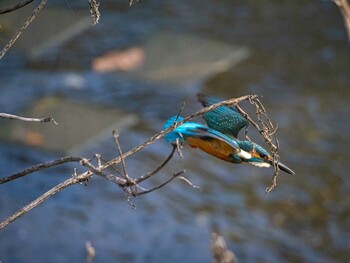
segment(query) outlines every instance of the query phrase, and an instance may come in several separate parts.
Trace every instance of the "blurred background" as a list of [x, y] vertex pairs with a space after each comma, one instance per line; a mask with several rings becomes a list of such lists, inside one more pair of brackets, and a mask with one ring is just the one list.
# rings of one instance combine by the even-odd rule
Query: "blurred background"
[[[184, 158], [175, 157], [167, 167], [143, 186], [151, 187], [164, 181], [175, 172], [186, 169], [186, 177], [202, 189], [197, 191], [179, 179], [155, 192], [132, 200], [136, 206], [135, 210], [127, 203], [125, 194], [116, 186], [100, 178], [94, 178], [86, 185], [73, 186], [56, 195], [7, 227], [0, 231], [0, 262], [86, 262], [85, 242], [89, 240], [96, 250], [95, 262], [211, 262], [210, 241], [212, 231], [222, 234], [240, 262], [350, 262], [350, 222], [349, 135], [350, 131], [349, 112], [350, 54], [348, 41], [340, 11], [331, 1], [277, 1], [179, 0], [175, 1], [141, 0], [130, 8], [126, 0], [103, 0], [100, 5], [101, 19], [97, 26], [91, 27], [87, 1], [51, 0], [0, 63], [0, 111], [34, 117], [52, 116], [59, 124], [32, 124], [1, 120], [0, 163], [1, 178], [32, 165], [67, 155], [90, 156], [99, 152], [106, 161], [118, 155], [112, 136], [112, 129], [119, 129], [122, 150], [129, 150], [162, 129], [165, 119], [177, 114], [185, 101], [184, 116], [201, 108], [195, 97], [200, 91], [225, 99], [248, 94], [259, 94], [271, 117], [278, 126], [281, 160], [296, 172], [295, 176], [280, 174], [277, 188], [268, 195], [264, 194], [273, 173], [271, 169], [226, 163], [187, 146], [183, 150]], [[0, 220], [4, 219], [52, 187], [70, 176], [77, 163], [50, 169], [0, 186]], [[160, 165], [172, 148], [161, 140], [126, 160], [129, 176], [137, 177]], [[2, 48], [40, 1], [14, 12], [0, 17], [0, 42]], [[260, 144], [265, 145], [251, 128], [250, 136]], [[2, 7], [12, 6], [13, 1], [1, 1]], [[247, 102], [241, 105], [250, 112], [255, 112]]]

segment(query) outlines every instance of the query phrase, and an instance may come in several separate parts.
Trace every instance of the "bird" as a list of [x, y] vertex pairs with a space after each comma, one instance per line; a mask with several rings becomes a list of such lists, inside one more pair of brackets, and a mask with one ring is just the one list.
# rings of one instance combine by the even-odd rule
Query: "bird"
[[[247, 159], [243, 159], [242, 162], [246, 162], [252, 165], [259, 167], [269, 167], [274, 164], [274, 161], [270, 154], [261, 146], [253, 142], [245, 140], [238, 140], [238, 135], [241, 129], [248, 126], [248, 121], [240, 112], [236, 106], [222, 106], [205, 113], [202, 116], [208, 126], [209, 127], [226, 135], [236, 142], [241, 149], [251, 154], [251, 158]], [[198, 99], [205, 108], [216, 103], [220, 102], [220, 100], [206, 95], [202, 93], [198, 93], [197, 96]], [[288, 167], [282, 163], [278, 162], [277, 164], [280, 169], [285, 172], [291, 174], [295, 175], [295, 172]]]
[[[186, 122], [181, 125], [177, 127], [172, 131], [164, 136], [166, 141], [170, 143], [182, 142], [185, 140], [190, 146], [194, 148], [198, 148], [205, 152], [218, 158], [230, 162], [239, 163], [241, 159], [251, 159], [251, 154], [241, 149], [237, 142], [235, 140], [231, 140], [228, 136], [206, 126], [202, 124], [194, 122]], [[180, 122], [184, 119], [180, 116], [174, 116], [167, 120], [162, 130], [169, 128], [176, 122]]]
[[[248, 126], [248, 120], [240, 113], [236, 107], [221, 106], [206, 113], [202, 116], [208, 126], [195, 122], [186, 122], [176, 128], [165, 136], [166, 142], [173, 143], [185, 141], [193, 148], [198, 148], [207, 153], [215, 157], [225, 161], [237, 164], [250, 164], [259, 167], [268, 167], [275, 165], [275, 161], [269, 153], [261, 146], [253, 142], [246, 140], [240, 140], [237, 138], [241, 129]], [[209, 97], [203, 94], [198, 94], [198, 99], [205, 108], [220, 101], [215, 98]], [[174, 116], [167, 120], [163, 128], [164, 129], [168, 128], [176, 122], [184, 120], [181, 116]], [[295, 172], [281, 162], [276, 162], [279, 169], [294, 176]]]

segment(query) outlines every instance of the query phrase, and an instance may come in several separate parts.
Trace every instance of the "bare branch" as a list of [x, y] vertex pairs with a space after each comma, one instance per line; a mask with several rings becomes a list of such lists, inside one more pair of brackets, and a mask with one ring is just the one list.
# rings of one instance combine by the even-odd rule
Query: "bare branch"
[[127, 173], [126, 168], [125, 162], [121, 148], [118, 138], [119, 136], [119, 132], [116, 130], [113, 131], [113, 136], [117, 147], [121, 162], [123, 171], [123, 174], [125, 178], [128, 182], [132, 182], [133, 180], [130, 179]]
[[[132, 6], [134, 2], [134, 0], [129, 0], [129, 5]], [[137, 3], [139, 0], [136, 0]]]
[[23, 25], [19, 30], [10, 40], [1, 51], [0, 54], [0, 59], [3, 57], [16, 41], [20, 36], [23, 32], [36, 17], [37, 15], [42, 9], [45, 5], [47, 1], [48, 0], [42, 0], [38, 7], [34, 10], [34, 11], [27, 19]]
[[[256, 114], [259, 122], [261, 126], [254, 121], [240, 106], [236, 105], [237, 108], [240, 112], [257, 130], [261, 135], [270, 148], [271, 155], [274, 168], [274, 173], [271, 180], [271, 185], [266, 188], [265, 193], [266, 194], [270, 193], [277, 185], [277, 177], [279, 173], [279, 166], [278, 168], [279, 157], [278, 153], [279, 147], [279, 142], [277, 138], [276, 131], [277, 129], [272, 122], [270, 118], [267, 114], [266, 110], [260, 100], [256, 97], [251, 99], [250, 97], [249, 102], [255, 106], [256, 110]], [[251, 142], [252, 142], [247, 134], [247, 130], [246, 128], [245, 133], [246, 138]]]
[[213, 258], [213, 262], [216, 263], [236, 263], [238, 262], [236, 257], [232, 251], [228, 249], [224, 238], [220, 235], [214, 232], [212, 235], [211, 247]]
[[[74, 184], [85, 182], [95, 174], [116, 184], [124, 190], [127, 195], [127, 199], [131, 206], [135, 208], [135, 206], [130, 200], [132, 195], [135, 196], [143, 195], [154, 191], [164, 186], [177, 177], [185, 181], [195, 188], [198, 188], [187, 179], [181, 176], [186, 171], [183, 171], [176, 173], [170, 178], [163, 183], [151, 189], [144, 189], [138, 185], [158, 172], [169, 162], [178, 146], [174, 145], [170, 154], [162, 164], [153, 171], [142, 176], [135, 180], [131, 180], [127, 174], [125, 164], [125, 159], [143, 149], [163, 137], [170, 132], [183, 123], [203, 114], [216, 108], [222, 106], [235, 106], [240, 102], [246, 100], [252, 101], [258, 97], [255, 95], [247, 95], [239, 98], [223, 101], [202, 109], [178, 122], [176, 122], [170, 127], [154, 135], [143, 143], [123, 154], [118, 139], [118, 135], [117, 131], [112, 132], [118, 148], [119, 155], [120, 156], [103, 164], [101, 162], [101, 156], [96, 155], [98, 167], [94, 167], [89, 159], [78, 157], [64, 157], [60, 159], [45, 163], [33, 166], [15, 174], [0, 179], [0, 184], [14, 180], [37, 171], [68, 162], [77, 162], [90, 170], [79, 174], [74, 172], [73, 177], [61, 183], [50, 190], [0, 223], [0, 230], [38, 205], [53, 195], [67, 187]], [[124, 178], [115, 175], [104, 173], [103, 171], [122, 162]], [[138, 188], [142, 190], [140, 193], [136, 191]], [[137, 189], [133, 191], [132, 186]], [[266, 114], [263, 110], [261, 114]]]
[[46, 200], [60, 191], [72, 185], [80, 183], [85, 181], [89, 179], [93, 174], [93, 173], [89, 171], [74, 177], [68, 179], [52, 188], [48, 191], [27, 205], [22, 208], [6, 219], [0, 223], [0, 230], [2, 229], [11, 223], [37, 206]]
[[135, 183], [138, 184], [148, 179], [157, 173], [170, 161], [173, 156], [176, 149], [176, 146], [173, 145], [173, 148], [171, 152], [164, 162], [154, 170], [150, 172], [148, 172], [144, 175], [140, 177], [135, 180]]
[[198, 186], [194, 184], [188, 179], [183, 176], [182, 176], [178, 177], [178, 178], [184, 181], [188, 184], [193, 188], [201, 190], [199, 189], [201, 189], [200, 186]]
[[85, 245], [86, 249], [87, 256], [86, 261], [88, 263], [92, 263], [95, 256], [95, 249], [92, 245], [90, 241], [87, 241]]
[[100, 3], [96, 0], [89, 0], [89, 8], [90, 14], [92, 18], [92, 24], [95, 25], [99, 22], [100, 16], [99, 7]]
[[70, 162], [80, 162], [84, 159], [80, 157], [76, 157], [66, 156], [68, 157], [63, 157], [59, 159], [36, 165], [30, 167], [6, 177], [0, 178], [0, 184], [6, 183], [17, 179], [27, 175], [35, 172], [41, 170], [59, 165]]
[[173, 175], [173, 176], [163, 183], [153, 188], [140, 192], [134, 192], [132, 193], [135, 197], [136, 196], [147, 194], [163, 187], [173, 180], [174, 179], [179, 176], [183, 174], [184, 172], [185, 174], [185, 170], [183, 170], [174, 174]]
[[35, 0], [25, 0], [11, 7], [7, 8], [0, 9], [0, 14], [4, 14], [7, 13], [12, 12], [21, 8], [29, 4]]
[[347, 31], [349, 43], [350, 41], [350, 8], [349, 4], [347, 0], [333, 0], [333, 2], [337, 5], [341, 12], [344, 20], [345, 27]]
[[[266, 188], [265, 190], [265, 194], [269, 194], [277, 185], [277, 177], [279, 173], [279, 169], [277, 165], [277, 170], [275, 170], [274, 175], [272, 177], [271, 181], [271, 185]], [[276, 167], [276, 164], [273, 166]]]
[[29, 122], [40, 122], [44, 123], [51, 122], [51, 120], [54, 124], [58, 125], [58, 124], [52, 117], [36, 118], [31, 118], [23, 117], [11, 114], [4, 113], [0, 113], [0, 118], [4, 119], [17, 120]]

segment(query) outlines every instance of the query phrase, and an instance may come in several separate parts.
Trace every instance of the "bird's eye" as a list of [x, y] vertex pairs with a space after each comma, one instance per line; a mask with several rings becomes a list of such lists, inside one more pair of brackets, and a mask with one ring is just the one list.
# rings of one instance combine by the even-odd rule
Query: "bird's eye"
[[265, 159], [267, 156], [265, 154], [261, 153], [259, 154], [261, 158]]

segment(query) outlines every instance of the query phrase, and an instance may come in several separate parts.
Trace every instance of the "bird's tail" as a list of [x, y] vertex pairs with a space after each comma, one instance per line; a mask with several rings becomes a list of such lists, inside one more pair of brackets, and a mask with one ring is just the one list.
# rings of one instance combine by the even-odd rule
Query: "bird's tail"
[[163, 130], [169, 128], [172, 124], [173, 126], [174, 122], [178, 122], [183, 120], [183, 117], [179, 116], [174, 116], [170, 118], [166, 121], [166, 122], [163, 127]]
[[[179, 138], [180, 143], [183, 139], [182, 134], [178, 132], [178, 128], [180, 127], [177, 127], [176, 129], [165, 135], [165, 140], [169, 143], [175, 142], [177, 138], [178, 140]], [[163, 127], [163, 131], [164, 130], [172, 126], [175, 122], [182, 121], [183, 119], [183, 117], [179, 116], [174, 116], [170, 118], [166, 121], [166, 122]]]
[[[181, 142], [186, 139], [190, 137], [205, 138], [213, 138], [218, 137], [219, 132], [213, 130], [199, 123], [193, 122], [186, 122], [177, 127], [172, 131], [165, 135], [165, 138], [167, 142], [172, 143], [176, 141], [178, 139], [180, 143]], [[174, 116], [169, 119], [168, 119], [163, 127], [163, 130], [168, 128], [172, 126], [175, 122], [178, 122], [184, 120], [181, 116]]]

